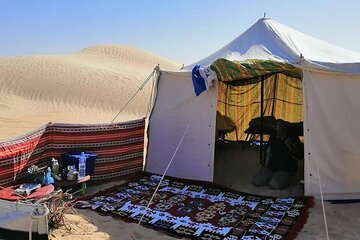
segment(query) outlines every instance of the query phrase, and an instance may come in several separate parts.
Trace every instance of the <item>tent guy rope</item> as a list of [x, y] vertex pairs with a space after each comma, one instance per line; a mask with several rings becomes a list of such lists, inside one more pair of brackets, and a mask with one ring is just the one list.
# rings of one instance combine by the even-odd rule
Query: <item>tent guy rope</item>
[[[327, 221], [325, 206], [323, 193], [322, 189], [322, 185], [320, 172], [319, 167], [317, 155], [317, 151], [315, 151], [315, 155], [314, 155], [316, 167], [317, 172], [318, 176], [319, 187], [321, 200], [323, 216], [325, 228], [326, 238], [328, 240], [330, 240], [329, 235]], [[308, 108], [308, 100], [306, 92], [304, 90], [305, 102], [306, 102], [305, 107]], [[311, 125], [310, 121], [310, 117], [308, 121], [309, 123], [309, 125]], [[305, 85], [305, 82], [303, 82], [303, 85]], [[303, 89], [305, 89], [305, 86], [303, 86]]]
[[[159, 182], [146, 207], [146, 209], [149, 209], [150, 203], [151, 205], [153, 199], [157, 192], [164, 178], [174, 159], [174, 158], [178, 151], [189, 129], [191, 123], [193, 119], [195, 111], [193, 111], [186, 126], [182, 136], [171, 158]], [[138, 231], [139, 226], [140, 226], [144, 216], [145, 216], [145, 211], [141, 216], [141, 217], [134, 232]], [[196, 108], [198, 100], [197, 102], [197, 97], [196, 100], [194, 103], [195, 108]], [[131, 238], [136, 240], [137, 239], [135, 235], [134, 234]], [[209, 92], [207, 91], [204, 93], [206, 94]]]
[[147, 83], [155, 74], [155, 73], [159, 71], [159, 66], [158, 64], [150, 74], [140, 86], [137, 90], [132, 96], [120, 110], [116, 115], [111, 121], [112, 124], [115, 120], [128, 105], [134, 98], [137, 94], [138, 92], [142, 90]]

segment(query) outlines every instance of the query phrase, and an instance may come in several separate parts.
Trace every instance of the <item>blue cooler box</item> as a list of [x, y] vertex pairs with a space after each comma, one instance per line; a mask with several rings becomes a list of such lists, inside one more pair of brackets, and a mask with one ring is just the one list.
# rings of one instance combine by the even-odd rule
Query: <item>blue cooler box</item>
[[[71, 153], [63, 154], [61, 155], [62, 165], [62, 169], [67, 168], [67, 166], [75, 165], [75, 166], [78, 172], [79, 170], [79, 158], [81, 154], [81, 152], [75, 152]], [[84, 152], [86, 156], [86, 175], [93, 175], [94, 171], [95, 160], [97, 159], [97, 155], [92, 153]]]

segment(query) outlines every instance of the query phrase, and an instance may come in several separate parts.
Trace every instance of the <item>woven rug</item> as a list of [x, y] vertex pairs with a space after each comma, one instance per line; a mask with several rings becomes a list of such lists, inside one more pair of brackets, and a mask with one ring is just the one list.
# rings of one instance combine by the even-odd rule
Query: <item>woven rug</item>
[[307, 211], [313, 202], [312, 198], [287, 198], [265, 197], [238, 192], [224, 188], [208, 183], [170, 178], [165, 178], [162, 182], [149, 207], [146, 207], [161, 177], [157, 175], [148, 175], [134, 181], [107, 190], [78, 202], [78, 208], [88, 208], [106, 214], [119, 216], [130, 221], [138, 222], [143, 214], [142, 225], [165, 232], [170, 235], [190, 239], [230, 240], [241, 239], [294, 239], [307, 219]]

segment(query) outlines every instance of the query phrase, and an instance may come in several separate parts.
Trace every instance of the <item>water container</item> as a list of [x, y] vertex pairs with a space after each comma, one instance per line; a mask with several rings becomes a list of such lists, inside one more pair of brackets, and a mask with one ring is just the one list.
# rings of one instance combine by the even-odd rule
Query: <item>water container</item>
[[71, 165], [73, 166], [68, 166], [67, 179], [67, 180], [71, 181], [80, 179], [78, 177], [78, 172], [76, 170], [75, 165]]
[[86, 159], [87, 157], [84, 152], [81, 152], [79, 159], [79, 172], [78, 179], [81, 179], [85, 177], [86, 175]]
[[57, 160], [53, 158], [52, 159], [52, 165], [51, 169], [53, 174], [56, 175], [60, 174], [59, 173], [59, 164]]
[[51, 170], [49, 166], [46, 172], [47, 173], [44, 173], [43, 185], [49, 185], [54, 183], [54, 179], [51, 175]]
[[[63, 169], [67, 167], [68, 166], [75, 165], [77, 170], [80, 171], [79, 166], [79, 161], [82, 155], [81, 156], [81, 152], [71, 152], [73, 153], [69, 153], [63, 154], [61, 156], [61, 160], [63, 168]], [[86, 160], [86, 163], [85, 176], [88, 175], [93, 175], [94, 173], [94, 169], [95, 161], [97, 157], [97, 155], [92, 153], [84, 152], [83, 152], [85, 156]]]

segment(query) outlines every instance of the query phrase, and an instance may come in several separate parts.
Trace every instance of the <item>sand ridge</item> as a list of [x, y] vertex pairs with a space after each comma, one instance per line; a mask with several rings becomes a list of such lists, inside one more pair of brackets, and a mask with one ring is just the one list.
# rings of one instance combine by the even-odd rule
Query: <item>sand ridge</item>
[[[109, 122], [138, 88], [157, 65], [166, 70], [180, 70], [180, 64], [145, 51], [124, 45], [94, 45], [75, 53], [64, 55], [38, 55], [7, 58], [0, 58], [0, 140], [11, 138], [36, 128], [48, 122], [87, 123], [100, 123]], [[116, 120], [129, 120], [144, 115], [148, 107], [149, 96], [152, 85], [148, 84]]]

